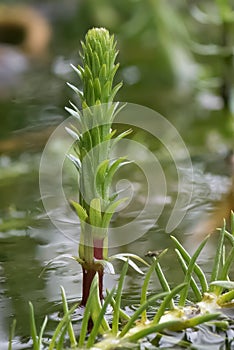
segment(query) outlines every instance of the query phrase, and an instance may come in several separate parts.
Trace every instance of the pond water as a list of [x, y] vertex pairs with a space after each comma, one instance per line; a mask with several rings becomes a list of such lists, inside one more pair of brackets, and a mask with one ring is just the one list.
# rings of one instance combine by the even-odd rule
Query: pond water
[[[50, 318], [50, 325], [57, 321], [61, 306], [60, 285], [64, 286], [69, 302], [79, 301], [81, 297], [81, 267], [76, 263], [66, 258], [69, 255], [77, 255], [77, 243], [79, 239], [79, 224], [67, 211], [61, 198], [54, 198], [52, 208], [53, 224], [44, 209], [39, 186], [39, 168], [43, 149], [50, 134], [67, 116], [64, 108], [74, 96], [66, 85], [66, 81], [76, 81], [69, 66], [69, 62], [78, 63], [77, 46], [87, 27], [97, 23], [90, 22], [90, 14], [80, 23], [80, 27], [76, 30], [76, 20], [82, 16], [72, 0], [67, 8], [65, 2], [60, 2], [65, 10], [64, 17], [61, 10], [53, 13], [53, 2], [48, 1], [42, 6], [35, 1], [36, 8], [45, 13], [53, 30], [52, 43], [43, 59], [29, 64], [27, 54], [23, 54], [26, 64], [25, 69], [19, 68], [17, 79], [11, 83], [13, 76], [8, 76], [9, 85], [5, 84], [0, 89], [0, 116], [1, 120], [0, 141], [0, 350], [7, 349], [9, 328], [14, 318], [17, 322], [14, 349], [30, 349], [29, 312], [28, 301], [34, 304], [38, 325], [47, 313]], [[193, 251], [201, 236], [200, 224], [207, 221], [231, 187], [231, 170], [226, 159], [227, 150], [233, 146], [233, 135], [229, 127], [229, 119], [219, 118], [222, 114], [221, 110], [211, 111], [209, 98], [204, 94], [207, 108], [200, 104], [193, 90], [188, 92], [171, 81], [170, 72], [165, 71], [166, 82], [156, 82], [155, 87], [149, 74], [145, 77], [143, 73], [147, 64], [147, 59], [144, 67], [137, 68], [137, 62], [142, 62], [142, 57], [136, 55], [136, 62], [125, 62], [125, 52], [119, 56], [124, 67], [120, 69], [119, 78], [124, 80], [125, 84], [119, 95], [119, 99], [137, 104], [142, 104], [160, 112], [171, 122], [184, 140], [192, 160], [193, 174], [185, 166], [187, 160], [178, 144], [172, 144], [176, 149], [183, 179], [183, 186], [180, 190], [184, 199], [182, 209], [186, 215], [171, 233], [180, 239], [189, 251]], [[155, 186], [156, 190], [150, 199], [150, 215], [143, 216], [140, 223], [144, 228], [144, 233], [136, 239], [121, 246], [110, 249], [110, 255], [120, 252], [136, 253], [142, 257], [150, 250], [170, 249], [161, 262], [169, 282], [174, 286], [183, 280], [183, 275], [177, 262], [169, 232], [166, 232], [168, 221], [175, 204], [178, 192], [178, 175], [175, 163], [165, 146], [150, 134], [137, 128], [133, 133], [132, 139], [146, 148], [159, 160], [167, 190], [161, 196], [161, 181], [155, 173]], [[147, 178], [137, 166], [131, 165], [120, 171], [115, 183], [129, 189], [130, 203], [113, 218], [113, 228], [134, 220], [143, 207], [148, 194]], [[137, 303], [143, 279], [130, 269], [124, 286], [124, 299], [128, 300], [127, 304]], [[66, 161], [63, 172], [63, 188], [68, 198], [77, 196], [76, 179], [73, 168]], [[210, 274], [217, 238], [214, 234], [198, 261], [206, 273]], [[105, 287], [110, 288], [117, 282], [121, 267], [121, 263], [115, 263], [116, 275], [105, 275]], [[55, 142], [51, 151], [54, 159], [65, 149], [62, 139]], [[136, 158], [141, 160], [141, 165], [150, 168], [152, 159], [144, 152]], [[57, 174], [50, 163], [48, 167], [48, 184], [52, 186]], [[149, 293], [160, 290], [159, 282], [155, 279], [151, 282]], [[134, 161], [134, 148], [131, 144], [126, 152], [125, 146], [117, 152], [130, 154]], [[163, 209], [155, 223], [152, 212], [153, 207]], [[119, 32], [120, 48], [125, 49], [127, 38]], [[56, 259], [39, 278], [41, 271], [47, 262]], [[132, 40], [132, 50], [138, 46]], [[149, 129], [158, 126], [148, 124]], [[152, 71], [156, 69], [150, 61]], [[230, 278], [234, 278], [233, 268]], [[74, 15], [72, 8], [77, 9]]]

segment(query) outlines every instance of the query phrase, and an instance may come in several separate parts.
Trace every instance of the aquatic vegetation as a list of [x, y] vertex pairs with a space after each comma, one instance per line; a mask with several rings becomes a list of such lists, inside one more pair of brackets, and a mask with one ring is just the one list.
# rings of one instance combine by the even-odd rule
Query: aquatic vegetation
[[[161, 265], [161, 257], [167, 253], [167, 249], [157, 254], [147, 254], [151, 260], [148, 264], [141, 257], [126, 253], [108, 256], [108, 229], [115, 210], [126, 198], [118, 199], [118, 193], [111, 193], [112, 178], [118, 169], [129, 162], [125, 157], [111, 159], [112, 146], [132, 131], [128, 130], [115, 137], [116, 131], [111, 129], [114, 117], [121, 108], [113, 100], [122, 83], [113, 86], [113, 80], [119, 65], [114, 63], [117, 55], [115, 39], [103, 27], [89, 30], [82, 45], [83, 51], [81, 55], [83, 66], [74, 67], [82, 82], [83, 92], [70, 84], [69, 85], [81, 99], [82, 112], [72, 103], [68, 111], [77, 123], [66, 129], [74, 140], [73, 150], [68, 156], [78, 170], [79, 199], [69, 201], [80, 219], [81, 229], [78, 257], [72, 257], [82, 266], [83, 276], [83, 293], [81, 303], [83, 314], [79, 334], [76, 332], [72, 318], [73, 312], [77, 309], [78, 303], [69, 308], [64, 288], [61, 288], [63, 316], [49, 339], [46, 333], [48, 317], [46, 316], [39, 330], [37, 329], [33, 305], [29, 302], [32, 345], [34, 350], [39, 350], [43, 347], [50, 350], [54, 349], [61, 350], [69, 346], [73, 349], [112, 349], [133, 347], [139, 343], [149, 342], [157, 346], [164, 337], [176, 344], [177, 335], [182, 334], [178, 342], [187, 347], [194, 341], [187, 336], [189, 329], [199, 329], [201, 325], [224, 331], [224, 341], [229, 340], [225, 333], [233, 321], [222, 311], [233, 306], [234, 293], [233, 284], [229, 277], [229, 272], [234, 259], [234, 215], [231, 213], [231, 231], [226, 230], [225, 222], [220, 232], [210, 281], [196, 261], [208, 241], [209, 235], [201, 243], [191, 257], [176, 237], [170, 236], [175, 246], [174, 251], [184, 273], [184, 282], [171, 288], [172, 282], [168, 281]], [[129, 265], [138, 272], [143, 273], [132, 260], [133, 258], [149, 267], [143, 282], [139, 304], [131, 316], [122, 309], [123, 286]], [[118, 285], [103, 296], [103, 277], [105, 266], [113, 272], [112, 260], [117, 258], [124, 261]], [[155, 273], [162, 288], [161, 292], [148, 296], [149, 284], [153, 272]], [[15, 326], [14, 322], [10, 334], [9, 349], [11, 349]], [[111, 316], [107, 318], [107, 308], [112, 309]], [[155, 306], [156, 301], [160, 301], [160, 306]], [[225, 245], [228, 240], [229, 246]]]
[[[72, 323], [72, 314], [77, 306], [77, 303], [69, 310], [64, 289], [61, 288], [64, 315], [57, 327], [51, 340], [47, 343], [48, 349], [64, 349], [65, 334], [69, 336], [71, 349], [116, 349], [120, 347], [131, 348], [138, 342], [146, 342], [148, 336], [158, 344], [165, 334], [167, 341], [176, 344], [177, 336], [181, 331], [184, 339], [179, 338], [178, 345], [182, 342], [184, 347], [188, 347], [190, 343], [186, 338], [186, 330], [196, 329], [199, 333], [199, 327], [203, 324], [207, 327], [213, 327], [213, 332], [220, 330], [224, 333], [223, 340], [229, 342], [226, 332], [233, 321], [225, 313], [226, 309], [234, 306], [234, 282], [230, 281], [228, 274], [234, 259], [234, 216], [232, 212], [232, 228], [230, 233], [225, 228], [225, 224], [220, 231], [220, 235], [210, 280], [208, 281], [205, 274], [197, 263], [197, 258], [207, 242], [208, 237], [202, 242], [191, 257], [181, 244], [175, 237], [171, 237], [175, 245], [175, 252], [185, 273], [184, 282], [170, 290], [170, 284], [163, 272], [160, 262], [161, 257], [165, 254], [166, 250], [157, 257], [152, 257], [152, 263], [145, 276], [141, 292], [140, 303], [131, 316], [121, 309], [121, 303], [123, 282], [128, 270], [128, 260], [124, 263], [117, 287], [108, 292], [102, 305], [99, 294], [99, 276], [97, 272], [92, 282], [89, 296], [83, 316], [79, 338], [75, 333]], [[43, 338], [43, 334], [47, 321], [46, 317], [38, 335], [36, 328], [32, 304], [30, 304], [31, 330], [32, 338], [35, 350], [39, 350], [41, 345], [47, 342]], [[155, 271], [162, 287], [162, 292], [148, 296], [147, 290], [150, 279]], [[94, 325], [90, 333], [88, 329], [89, 318], [93, 311], [95, 307]], [[106, 310], [111, 306], [113, 310], [111, 322], [106, 319]], [[152, 307], [156, 301], [160, 300], [160, 307], [154, 307], [154, 311], [152, 315]], [[228, 254], [225, 253], [227, 240], [230, 246]], [[151, 311], [148, 316], [150, 305]], [[100, 341], [100, 334], [103, 335]]]
[[117, 130], [111, 130], [113, 119], [120, 109], [113, 99], [123, 83], [113, 86], [114, 77], [119, 65], [115, 63], [117, 52], [114, 39], [105, 28], [94, 28], [89, 30], [82, 45], [83, 51], [81, 55], [83, 66], [73, 67], [81, 80], [83, 88], [82, 92], [73, 85], [68, 84], [80, 98], [82, 106], [82, 112], [72, 103], [67, 110], [74, 118], [79, 126], [67, 128], [68, 133], [74, 138], [74, 154], [69, 155], [70, 160], [74, 163], [79, 175], [79, 201], [71, 200], [71, 204], [79, 217], [81, 224], [81, 228], [79, 248], [79, 256], [75, 259], [82, 265], [83, 275], [83, 291], [81, 305], [86, 305], [91, 284], [96, 272], [99, 274], [99, 295], [102, 300], [103, 278], [104, 269], [108, 259], [108, 228], [112, 217], [116, 209], [126, 198], [118, 199], [118, 193], [111, 193], [112, 179], [118, 169], [129, 162], [125, 157], [111, 159], [111, 152], [113, 145], [129, 134], [131, 130], [124, 131], [112, 140]]

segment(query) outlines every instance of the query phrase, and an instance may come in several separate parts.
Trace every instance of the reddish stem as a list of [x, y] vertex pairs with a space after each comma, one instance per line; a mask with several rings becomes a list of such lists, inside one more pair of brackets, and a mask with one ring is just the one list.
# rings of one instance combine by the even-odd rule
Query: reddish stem
[[94, 258], [102, 260], [103, 258], [103, 239], [95, 239], [93, 240], [94, 248]]
[[[86, 306], [87, 301], [90, 293], [90, 288], [94, 277], [96, 272], [98, 272], [99, 278], [99, 292], [100, 300], [104, 299], [103, 298], [103, 270], [104, 270], [102, 265], [95, 262], [96, 263], [88, 264], [87, 263], [82, 266], [83, 274], [82, 298], [82, 300], [80, 306]], [[103, 258], [103, 239], [94, 239], [93, 243], [94, 245], [94, 253], [93, 255], [95, 259], [102, 260]]]

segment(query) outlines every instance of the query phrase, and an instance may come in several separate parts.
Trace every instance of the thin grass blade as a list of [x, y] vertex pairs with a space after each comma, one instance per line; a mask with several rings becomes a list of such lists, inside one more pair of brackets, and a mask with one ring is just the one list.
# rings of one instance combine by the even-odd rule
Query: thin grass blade
[[107, 308], [111, 301], [111, 297], [112, 298], [115, 291], [114, 287], [106, 297], [100, 313], [99, 314], [98, 318], [95, 322], [92, 330], [89, 336], [89, 338], [86, 345], [88, 349], [89, 348], [92, 347], [98, 334], [99, 328], [106, 311]]
[[[145, 276], [142, 288], [141, 293], [140, 305], [143, 305], [147, 300], [147, 294], [148, 286], [150, 279], [151, 276], [154, 270], [157, 263], [157, 260], [155, 260], [150, 267], [147, 272]], [[141, 322], [144, 323], [147, 321], [147, 316], [146, 311], [145, 309], [142, 313], [141, 318]]]
[[121, 297], [124, 280], [125, 277], [127, 273], [128, 267], [128, 262], [127, 260], [124, 264], [120, 277], [116, 293], [116, 303], [113, 315], [112, 330], [112, 334], [116, 336], [118, 332], [119, 319], [120, 313], [119, 308], [120, 310]]
[[161, 299], [169, 294], [168, 292], [162, 292], [150, 298], [139, 307], [131, 317], [127, 324], [126, 324], [122, 330], [119, 335], [119, 337], [123, 337], [131, 328], [134, 323], [142, 313], [142, 312], [148, 308], [148, 306], [158, 299]]
[[[203, 293], [207, 292], [209, 288], [208, 285], [205, 275], [201, 268], [195, 263], [194, 270], [194, 272], [197, 276], [200, 282], [202, 290], [202, 294]], [[174, 236], [171, 236], [171, 238], [174, 242], [175, 243], [178, 250], [187, 264], [188, 265], [189, 265], [191, 258], [187, 251], [185, 249], [180, 243]]]
[[9, 337], [8, 350], [13, 350], [12, 345], [13, 339], [14, 339], [16, 324], [16, 319], [13, 319], [13, 321], [10, 328]]
[[74, 312], [78, 305], [78, 303], [71, 308], [67, 314], [65, 314], [61, 321], [59, 323], [55, 330], [52, 338], [50, 342], [48, 350], [54, 350], [56, 343], [56, 341], [63, 330], [63, 327], [67, 327], [68, 323], [69, 323], [70, 315]]
[[186, 287], [186, 284], [184, 283], [177, 286], [173, 289], [172, 290], [164, 299], [161, 304], [153, 320], [153, 324], [155, 324], [159, 322], [167, 307], [168, 308], [170, 304], [170, 302], [175, 295], [179, 293], [182, 289]]
[[182, 291], [180, 296], [179, 305], [180, 306], [184, 306], [188, 293], [190, 285], [192, 274], [193, 273], [197, 258], [207, 242], [207, 241], [209, 238], [209, 236], [205, 238], [198, 247], [192, 257], [188, 265], [188, 268], [185, 277], [184, 282], [186, 285], [186, 286]]
[[[69, 319], [68, 328], [68, 332], [71, 345], [71, 348], [75, 348], [77, 344], [77, 343], [74, 332], [72, 324], [70, 320]], [[64, 314], [67, 314], [69, 311], [67, 301], [66, 294], [64, 289], [61, 285], [61, 291], [63, 307]]]
[[31, 334], [33, 342], [33, 349], [36, 350], [40, 350], [40, 348], [38, 342], [38, 338], [36, 326], [35, 319], [33, 304], [30, 302], [29, 301], [30, 318], [30, 326]]
[[[219, 279], [220, 267], [222, 259], [223, 248], [225, 232], [225, 225], [226, 227], [225, 220], [221, 232], [220, 230], [220, 234], [215, 256], [211, 276], [210, 283]], [[219, 290], [220, 289], [215, 286], [211, 285], [209, 291], [211, 292], [218, 293]]]
[[[191, 279], [190, 284], [195, 296], [197, 302], [202, 300], [202, 295], [196, 282], [192, 276]], [[187, 273], [188, 267], [182, 256], [178, 250], [176, 248], [175, 251], [177, 255], [183, 271], [185, 275]]]

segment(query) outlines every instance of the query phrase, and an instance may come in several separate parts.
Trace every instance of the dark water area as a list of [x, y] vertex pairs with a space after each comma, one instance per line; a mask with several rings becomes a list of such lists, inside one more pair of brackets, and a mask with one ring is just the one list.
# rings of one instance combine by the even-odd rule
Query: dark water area
[[[69, 63], [79, 64], [80, 41], [89, 27], [106, 26], [116, 37], [118, 42], [120, 67], [116, 80], [123, 80], [124, 85], [117, 96], [118, 100], [147, 107], [157, 112], [173, 125], [184, 142], [185, 148], [164, 129], [161, 141], [145, 129], [157, 130], [157, 116], [154, 121], [145, 119], [145, 128], [133, 127], [133, 132], [129, 139], [145, 147], [138, 151], [132, 143], [119, 149], [118, 154], [128, 154], [136, 163], [120, 170], [115, 186], [127, 187], [128, 204], [114, 216], [112, 227], [122, 226], [132, 221], [143, 211], [139, 224], [145, 229], [138, 237], [110, 248], [110, 255], [122, 252], [135, 253], [143, 258], [148, 250], [170, 249], [160, 262], [172, 287], [183, 281], [183, 274], [176, 259], [170, 234], [175, 235], [191, 253], [203, 234], [202, 228], [212, 217], [212, 213], [224, 203], [231, 189], [233, 173], [228, 160], [228, 151], [234, 147], [234, 115], [225, 109], [223, 98], [215, 84], [222, 78], [220, 63], [216, 60], [207, 63], [208, 59], [201, 60], [188, 44], [188, 34], [203, 39], [203, 27], [187, 14], [187, 7], [180, 1], [165, 5], [160, 0], [157, 6], [150, 1], [104, 1], [99, 5], [94, 0], [84, 1], [60, 1], [59, 5], [53, 1], [21, 1], [22, 5], [31, 7], [46, 23], [38, 21], [38, 31], [46, 34], [39, 53], [36, 48], [37, 36], [32, 47], [22, 45], [20, 37], [16, 40], [4, 39], [2, 30], [0, 37], [0, 243], [0, 350], [7, 349], [9, 329], [13, 319], [17, 320], [14, 349], [31, 349], [28, 301], [33, 303], [39, 325], [45, 315], [49, 315], [51, 330], [62, 308], [61, 304], [60, 285], [65, 288], [69, 302], [78, 302], [81, 297], [81, 267], [67, 256], [77, 256], [80, 224], [67, 210], [64, 200], [54, 196], [50, 214], [45, 211], [39, 185], [41, 155], [48, 139], [52, 133], [68, 116], [64, 109], [70, 99], [80, 104], [65, 82], [80, 84]], [[49, 153], [52, 162], [42, 171], [47, 171], [47, 185], [53, 187], [58, 176], [53, 163], [67, 147], [65, 140], [57, 138], [50, 146]], [[124, 286], [124, 299], [133, 304], [139, 302], [139, 291], [143, 281], [140, 275], [136, 279], [136, 272], [130, 269]], [[77, 181], [74, 170], [69, 162], [64, 161], [62, 183], [66, 199], [77, 197]], [[216, 248], [217, 234], [213, 234], [198, 262], [209, 277]], [[166, 229], [179, 192], [181, 196], [180, 208], [184, 215], [171, 232]], [[105, 276], [105, 288], [111, 288], [117, 283], [122, 264], [118, 262], [115, 266], [116, 274]], [[18, 8], [18, 16], [14, 15], [15, 24], [31, 31], [30, 19], [21, 21], [21, 15], [25, 16], [26, 8]], [[151, 169], [152, 153], [160, 165], [158, 174], [144, 175], [144, 169]], [[160, 283], [154, 278], [150, 285], [149, 294], [160, 290]], [[210, 28], [207, 33], [210, 40], [216, 40], [220, 33]], [[17, 1], [0, 1], [0, 31], [1, 27], [1, 6], [5, 4], [16, 6]], [[52, 263], [40, 277], [44, 265], [54, 259]], [[182, 176], [182, 187], [178, 187], [179, 181], [178, 174]], [[234, 203], [227, 203], [226, 208], [234, 209]], [[147, 197], [149, 210], [144, 213]], [[153, 186], [150, 195], [148, 186], [150, 181]], [[234, 279], [233, 266], [229, 279]], [[126, 126], [117, 124], [117, 127], [124, 130]], [[134, 227], [128, 236], [134, 237]], [[213, 84], [213, 90], [208, 88], [208, 83]], [[188, 167], [188, 154], [192, 167]], [[160, 18], [160, 32], [157, 22]], [[222, 217], [217, 225], [222, 225]], [[176, 156], [170, 153], [171, 148]]]

